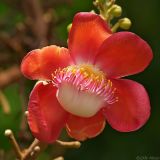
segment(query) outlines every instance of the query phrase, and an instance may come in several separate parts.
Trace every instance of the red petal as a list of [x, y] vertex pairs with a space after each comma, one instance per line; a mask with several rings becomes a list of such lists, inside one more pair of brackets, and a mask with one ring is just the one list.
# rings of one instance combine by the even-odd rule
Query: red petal
[[88, 138], [92, 138], [100, 134], [103, 130], [105, 126], [105, 119], [101, 112], [100, 112], [94, 116], [90, 118], [84, 118], [72, 115], [70, 115], [68, 120], [67, 121], [66, 128], [68, 133], [71, 137], [81, 141], [83, 141]]
[[109, 124], [115, 129], [122, 132], [127, 132], [134, 131], [138, 129], [144, 125], [148, 119], [150, 115], [150, 104], [148, 96], [146, 91], [142, 85], [136, 82], [129, 80], [112, 80], [113, 84], [117, 89], [117, 96], [119, 97], [119, 101], [109, 106], [104, 108], [104, 113]]
[[94, 59], [97, 51], [100, 46], [105, 39], [110, 36], [111, 32], [105, 21], [101, 19], [101, 17], [93, 13], [87, 13], [83, 12], [75, 15], [72, 25], [72, 27], [69, 36], [69, 48], [71, 55], [76, 63], [93, 62]]
[[32, 79], [42, 79], [49, 80], [52, 78], [51, 74], [57, 69], [60, 67], [63, 68], [67, 66], [71, 61], [70, 55], [68, 53], [68, 49], [61, 47], [63, 48], [53, 45], [52, 46], [48, 46], [41, 49], [37, 49], [30, 52], [25, 56], [22, 62], [21, 66], [21, 70], [22, 72], [27, 78]]
[[67, 118], [68, 113], [64, 111], [61, 107], [56, 98], [56, 89], [51, 83], [49, 84], [44, 85], [43, 82], [39, 82], [33, 89], [30, 96], [29, 105], [28, 112], [29, 110], [28, 120], [30, 128], [34, 136], [41, 141], [49, 143], [54, 142], [58, 137], [62, 128], [63, 128]]
[[147, 43], [135, 34], [128, 32], [118, 32], [120, 33], [116, 33], [111, 36], [106, 40], [105, 40], [98, 53], [96, 59], [96, 63], [101, 69], [105, 71], [109, 78], [110, 77], [120, 77], [135, 74], [142, 71], [147, 67], [151, 60], [153, 55], [151, 49]]

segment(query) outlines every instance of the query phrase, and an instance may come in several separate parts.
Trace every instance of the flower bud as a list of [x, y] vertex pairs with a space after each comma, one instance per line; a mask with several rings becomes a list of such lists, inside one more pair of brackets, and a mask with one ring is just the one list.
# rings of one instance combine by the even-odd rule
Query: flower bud
[[69, 33], [72, 26], [72, 23], [71, 23], [67, 26], [67, 30]]
[[120, 17], [122, 13], [122, 9], [121, 6], [115, 5], [113, 5], [114, 9], [113, 7], [112, 15], [115, 17]]
[[120, 20], [119, 23], [120, 28], [127, 30], [130, 28], [132, 23], [131, 23], [130, 19], [126, 18], [124, 18]]

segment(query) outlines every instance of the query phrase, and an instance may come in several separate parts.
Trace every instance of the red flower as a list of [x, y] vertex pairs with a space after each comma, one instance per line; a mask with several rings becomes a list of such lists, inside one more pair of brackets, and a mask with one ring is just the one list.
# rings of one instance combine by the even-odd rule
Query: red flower
[[59, 47], [54, 45], [34, 50], [27, 54], [22, 63], [21, 68], [22, 73], [29, 79], [40, 80], [33, 89], [30, 96], [28, 109], [29, 113], [28, 118], [29, 125], [32, 132], [35, 137], [42, 141], [50, 143], [55, 141], [58, 137], [63, 127], [65, 126], [67, 131], [70, 136], [78, 140], [83, 140], [97, 136], [104, 129], [106, 120], [114, 129], [123, 132], [127, 132], [134, 131], [143, 126], [150, 116], [150, 102], [146, 91], [142, 85], [131, 80], [119, 78], [138, 73], [144, 70], [148, 65], [152, 58], [152, 51], [147, 43], [135, 34], [128, 32], [111, 33], [110, 29], [104, 21], [98, 15], [91, 13], [78, 13], [74, 18], [71, 30], [69, 36], [69, 42], [68, 49]]

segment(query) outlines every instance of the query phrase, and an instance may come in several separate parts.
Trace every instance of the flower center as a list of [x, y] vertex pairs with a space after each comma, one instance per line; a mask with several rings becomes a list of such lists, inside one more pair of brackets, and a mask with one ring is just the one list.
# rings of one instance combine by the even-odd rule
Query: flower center
[[106, 106], [106, 104], [111, 104], [116, 102], [117, 101], [117, 97], [115, 97], [115, 88], [113, 88], [112, 83], [111, 81], [107, 79], [104, 73], [93, 66], [91, 65], [73, 65], [75, 66], [70, 66], [63, 69], [60, 69], [56, 70], [52, 77], [53, 77], [53, 84], [58, 88], [57, 93], [57, 98], [62, 107], [67, 111], [75, 115], [83, 117], [90, 117], [96, 114], [102, 107]]

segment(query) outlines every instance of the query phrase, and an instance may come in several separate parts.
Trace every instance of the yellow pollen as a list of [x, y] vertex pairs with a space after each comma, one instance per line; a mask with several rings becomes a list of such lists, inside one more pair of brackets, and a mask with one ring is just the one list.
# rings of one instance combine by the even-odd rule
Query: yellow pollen
[[88, 64], [83, 64], [79, 65], [75, 65], [69, 66], [63, 69], [63, 71], [67, 72], [68, 71], [72, 72], [74, 75], [78, 69], [82, 75], [86, 78], [91, 78], [93, 81], [100, 82], [105, 79], [105, 75], [104, 73], [93, 66]]

